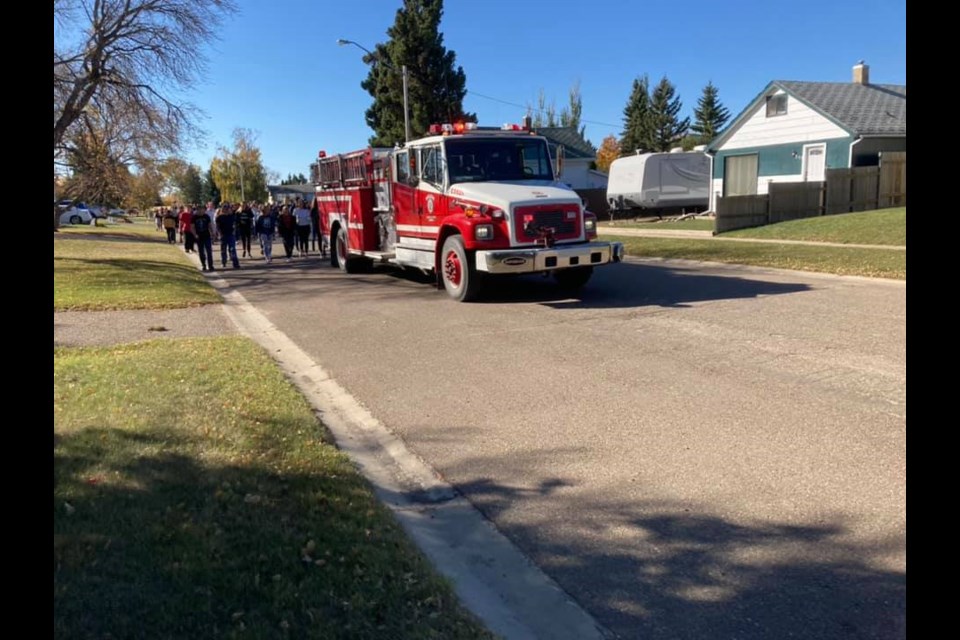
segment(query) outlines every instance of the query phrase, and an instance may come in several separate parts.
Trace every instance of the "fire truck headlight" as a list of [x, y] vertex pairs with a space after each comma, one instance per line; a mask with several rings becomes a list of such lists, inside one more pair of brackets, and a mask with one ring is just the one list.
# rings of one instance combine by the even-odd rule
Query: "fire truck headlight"
[[587, 233], [591, 234], [596, 233], [596, 218], [588, 216], [589, 217], [585, 217], [584, 223], [584, 227]]
[[493, 225], [487, 224], [481, 224], [474, 227], [475, 240], [492, 240], [494, 234]]

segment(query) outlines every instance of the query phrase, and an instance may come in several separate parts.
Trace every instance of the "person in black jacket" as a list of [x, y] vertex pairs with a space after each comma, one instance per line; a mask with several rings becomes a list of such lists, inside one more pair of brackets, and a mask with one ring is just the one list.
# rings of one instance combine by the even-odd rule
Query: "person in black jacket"
[[236, 236], [237, 216], [231, 204], [223, 203], [216, 217], [216, 226], [220, 235], [221, 259], [222, 267], [226, 268], [228, 251], [234, 269], [239, 269], [240, 265], [236, 250]]
[[213, 259], [212, 246], [212, 222], [202, 209], [195, 208], [191, 224], [193, 233], [195, 237], [200, 260], [204, 271], [211, 271], [215, 270]]
[[251, 240], [255, 217], [254, 213], [248, 203], [244, 203], [237, 217], [237, 228], [242, 250], [242, 257], [252, 256], [251, 247]]

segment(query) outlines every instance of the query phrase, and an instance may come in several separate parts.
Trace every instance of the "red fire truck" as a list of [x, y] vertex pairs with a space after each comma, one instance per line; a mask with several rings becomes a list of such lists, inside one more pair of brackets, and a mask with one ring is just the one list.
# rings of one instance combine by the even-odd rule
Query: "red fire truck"
[[[321, 233], [330, 248], [331, 264], [350, 274], [377, 261], [437, 274], [437, 283], [457, 301], [470, 301], [480, 294], [484, 280], [498, 275], [550, 272], [562, 286], [576, 289], [587, 283], [594, 267], [622, 260], [622, 243], [596, 241], [596, 216], [586, 211], [578, 194], [558, 180], [546, 139], [520, 125], [506, 125], [501, 129], [480, 129], [473, 123], [432, 125], [428, 135], [396, 148], [368, 148], [350, 153], [329, 156], [321, 151], [313, 170]], [[558, 147], [557, 164], [562, 165], [562, 147]]]

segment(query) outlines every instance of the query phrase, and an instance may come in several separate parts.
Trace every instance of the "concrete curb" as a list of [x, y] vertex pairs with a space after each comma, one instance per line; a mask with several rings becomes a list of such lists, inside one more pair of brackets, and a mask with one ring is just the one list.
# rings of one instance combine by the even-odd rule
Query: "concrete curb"
[[377, 497], [388, 506], [413, 540], [441, 573], [451, 580], [462, 603], [483, 621], [492, 632], [508, 640], [613, 638], [613, 634], [604, 628], [523, 554], [450, 485], [410, 450], [312, 359], [215, 273], [209, 279], [225, 298], [224, 311], [242, 333], [260, 344], [277, 362], [287, 376], [299, 389], [334, 436], [339, 448], [350, 456], [373, 486]]

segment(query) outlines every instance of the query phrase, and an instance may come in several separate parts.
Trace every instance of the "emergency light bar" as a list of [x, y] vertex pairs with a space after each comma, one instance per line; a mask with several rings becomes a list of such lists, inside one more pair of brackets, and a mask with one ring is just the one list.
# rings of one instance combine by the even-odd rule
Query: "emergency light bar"
[[455, 123], [431, 124], [429, 128], [429, 133], [432, 135], [439, 135], [460, 134], [469, 131], [473, 131], [477, 129], [477, 124], [472, 122], [459, 122]]

